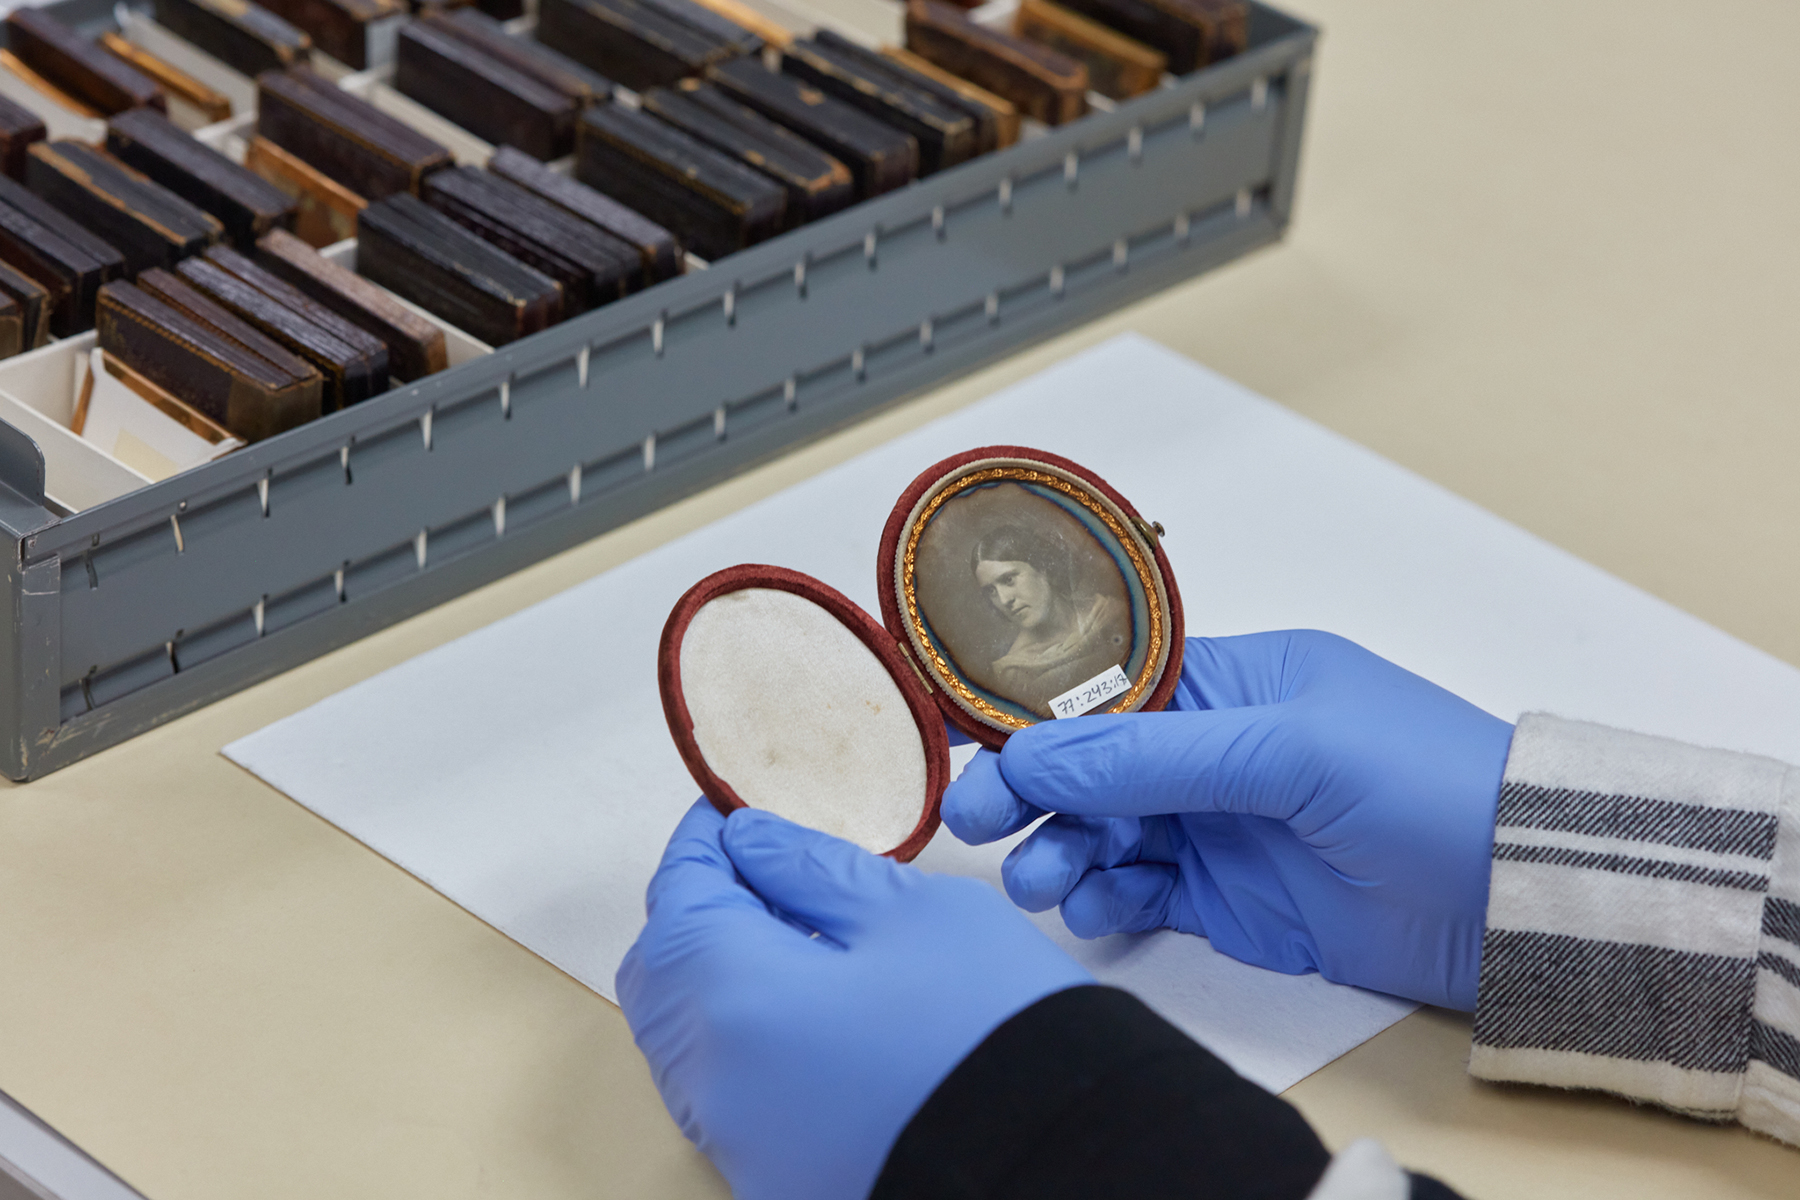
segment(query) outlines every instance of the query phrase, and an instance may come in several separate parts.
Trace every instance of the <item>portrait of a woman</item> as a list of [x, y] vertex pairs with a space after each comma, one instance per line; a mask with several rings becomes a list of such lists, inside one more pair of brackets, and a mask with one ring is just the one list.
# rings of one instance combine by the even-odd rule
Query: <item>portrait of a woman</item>
[[1043, 715], [1049, 715], [1049, 700], [1123, 662], [1130, 654], [1130, 614], [1122, 599], [1082, 588], [1067, 548], [1059, 540], [1017, 523], [988, 530], [970, 550], [969, 567], [972, 585], [1015, 633], [1008, 649], [990, 665], [997, 691]]

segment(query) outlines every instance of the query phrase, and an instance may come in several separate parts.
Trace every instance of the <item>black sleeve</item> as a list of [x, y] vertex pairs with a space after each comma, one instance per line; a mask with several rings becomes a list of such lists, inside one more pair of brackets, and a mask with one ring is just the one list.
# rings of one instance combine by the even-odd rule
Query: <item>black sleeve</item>
[[[1304, 1200], [1325, 1171], [1331, 1156], [1295, 1108], [1248, 1081], [1125, 991], [1087, 985], [1054, 994], [1009, 1019], [985, 1039], [937, 1088], [897, 1138], [869, 1200], [1087, 1200], [1105, 1194], [1137, 1199]], [[1415, 1200], [1454, 1200], [1454, 1194], [1434, 1181], [1413, 1177]]]

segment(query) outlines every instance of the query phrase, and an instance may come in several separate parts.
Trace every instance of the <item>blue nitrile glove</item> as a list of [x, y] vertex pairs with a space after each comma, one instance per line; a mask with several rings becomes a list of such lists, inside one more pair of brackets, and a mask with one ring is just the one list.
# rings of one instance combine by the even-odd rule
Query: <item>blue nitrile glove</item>
[[897, 1136], [941, 1081], [998, 1025], [1050, 993], [1091, 982], [1091, 977], [990, 886], [969, 878], [929, 875], [758, 810], [738, 810], [726, 821], [703, 799], [680, 822], [647, 891], [648, 923], [618, 969], [617, 988], [622, 1008], [671, 1116], [726, 1177], [739, 1200], [855, 1200], [868, 1194]]
[[1187, 641], [1180, 684], [1170, 711], [1043, 722], [1012, 735], [1000, 754], [980, 753], [944, 796], [943, 821], [963, 841], [978, 844], [1009, 836], [1046, 812], [1057, 813], [1010, 853], [1002, 873], [1008, 894], [1029, 912], [1060, 905], [1068, 928], [1082, 938], [1165, 927], [1207, 936], [1218, 950], [1246, 962], [1286, 973], [1317, 971], [1329, 979], [1466, 1011], [1475, 1008], [1496, 805], [1513, 727], [1343, 638], [1307, 630]]

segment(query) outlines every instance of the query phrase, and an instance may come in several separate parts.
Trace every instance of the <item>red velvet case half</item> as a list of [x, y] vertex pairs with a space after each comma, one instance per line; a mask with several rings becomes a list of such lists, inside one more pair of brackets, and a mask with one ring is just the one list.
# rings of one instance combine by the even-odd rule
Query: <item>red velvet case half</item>
[[663, 629], [658, 660], [659, 685], [666, 719], [679, 752], [704, 795], [723, 813], [754, 805], [905, 862], [921, 852], [939, 826], [939, 802], [949, 779], [948, 741], [942, 718], [920, 675], [888, 632], [841, 593], [807, 575], [776, 566], [746, 564], [720, 571], [698, 582], [676, 604]]
[[882, 616], [887, 629], [923, 671], [946, 720], [984, 746], [998, 749], [1013, 731], [1039, 721], [1085, 714], [1159, 710], [1168, 704], [1179, 678], [1185, 625], [1177, 585], [1161, 543], [1162, 527], [1143, 519], [1124, 498], [1095, 474], [1060, 456], [1020, 446], [988, 446], [947, 458], [922, 472], [900, 497], [883, 530], [877, 567]]

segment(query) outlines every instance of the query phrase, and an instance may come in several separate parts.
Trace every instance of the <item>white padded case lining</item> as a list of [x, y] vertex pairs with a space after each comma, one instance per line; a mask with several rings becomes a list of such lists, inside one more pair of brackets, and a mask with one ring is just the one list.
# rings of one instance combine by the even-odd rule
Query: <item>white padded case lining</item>
[[749, 805], [849, 840], [877, 854], [895, 849], [915, 830], [926, 804], [927, 768], [925, 745], [907, 701], [881, 660], [829, 611], [804, 597], [776, 589], [746, 588], [722, 594], [698, 608], [682, 637], [680, 652], [681, 693], [692, 721], [695, 741], [708, 766]]

